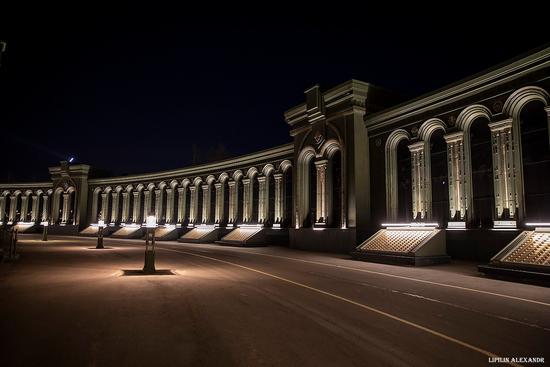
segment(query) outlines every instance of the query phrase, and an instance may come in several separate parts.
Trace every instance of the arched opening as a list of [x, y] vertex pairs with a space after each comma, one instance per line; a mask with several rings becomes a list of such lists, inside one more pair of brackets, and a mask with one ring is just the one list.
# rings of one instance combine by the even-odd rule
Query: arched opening
[[413, 219], [412, 214], [412, 197], [411, 174], [411, 156], [408, 148], [409, 142], [407, 139], [402, 139], [398, 144], [396, 148], [397, 174], [397, 217], [394, 219], [398, 222], [410, 223]]
[[22, 218], [23, 221], [28, 222], [32, 221], [33, 215], [33, 197], [32, 192], [27, 192], [26, 195], [26, 203], [25, 218]]
[[313, 158], [307, 162], [308, 177], [307, 190], [305, 195], [308, 195], [308, 208], [307, 215], [302, 226], [308, 228], [313, 227], [317, 219], [316, 216], [317, 190], [316, 175], [317, 177], [317, 171]]
[[258, 223], [259, 215], [259, 188], [258, 175], [255, 175], [250, 181], [251, 189], [252, 193], [251, 212], [251, 216], [249, 222], [254, 224]]
[[275, 180], [273, 174], [268, 174], [266, 178], [266, 186], [268, 189], [268, 194], [269, 194], [267, 199], [268, 203], [266, 223], [268, 226], [272, 226], [275, 220]]
[[447, 162], [447, 145], [444, 136], [445, 132], [441, 129], [437, 129], [432, 134], [430, 138], [430, 150], [431, 172], [431, 185], [432, 201], [431, 218], [428, 220], [434, 220], [441, 224], [446, 224], [449, 220], [449, 205], [448, 165]]
[[332, 196], [329, 201], [332, 203], [330, 211], [327, 216], [327, 223], [329, 227], [339, 228], [342, 224], [342, 175], [342, 159], [340, 150], [337, 150], [329, 159], [329, 170], [330, 174], [328, 178], [330, 180], [331, 192], [328, 194]]
[[198, 224], [202, 223], [203, 202], [204, 195], [203, 190], [201, 185], [199, 184], [196, 189], [197, 191], [196, 198], [197, 196], [197, 204], [196, 202], [197, 210], [195, 223], [199, 223]]
[[210, 195], [209, 201], [210, 205], [209, 218], [207, 218], [206, 222], [210, 224], [214, 223], [215, 221], [216, 207], [216, 189], [214, 185], [214, 183], [210, 183], [209, 186], [209, 197]]
[[75, 224], [76, 214], [76, 201], [75, 203], [76, 198], [74, 188], [73, 190], [69, 189], [68, 196], [68, 203], [67, 208], [68, 212], [66, 216], [67, 220], [66, 221], [67, 224], [71, 225]]
[[526, 104], [521, 111], [519, 118], [521, 137], [522, 157], [523, 169], [526, 222], [548, 222], [550, 219], [550, 161], [549, 136], [547, 115], [544, 109], [545, 105], [541, 102], [537, 101], [533, 101]]
[[283, 181], [284, 179], [283, 187], [284, 191], [283, 192], [284, 207], [283, 208], [283, 216], [281, 226], [284, 227], [288, 227], [291, 225], [293, 208], [293, 180], [292, 173], [293, 171], [291, 167], [284, 172]]
[[16, 193], [15, 200], [15, 210], [14, 223], [21, 221], [22, 201], [22, 197], [21, 193]]
[[240, 224], [244, 223], [243, 222], [244, 200], [244, 187], [242, 181], [242, 179], [239, 179], [235, 180], [237, 187], [238, 196], [237, 205], [237, 212], [236, 219], [235, 223]]
[[473, 227], [491, 228], [493, 224], [494, 200], [493, 165], [492, 158], [491, 133], [488, 124], [487, 118], [477, 118], [472, 123], [470, 130], [471, 173], [472, 185], [475, 185], [472, 193], [473, 201], [473, 212], [472, 223]]

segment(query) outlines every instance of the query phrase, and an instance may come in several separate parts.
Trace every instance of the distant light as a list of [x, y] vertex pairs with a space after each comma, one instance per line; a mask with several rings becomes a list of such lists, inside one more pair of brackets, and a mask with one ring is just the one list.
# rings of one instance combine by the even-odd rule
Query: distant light
[[431, 223], [415, 222], [412, 222], [408, 223], [382, 223], [381, 226], [384, 227], [438, 227], [438, 223]]
[[527, 223], [524, 225], [531, 227], [546, 227], [550, 226], [550, 224], [549, 222], [543, 223], [545, 222], [542, 222], [538, 223]]
[[74, 157], [69, 157], [68, 162], [71, 163], [74, 161]]

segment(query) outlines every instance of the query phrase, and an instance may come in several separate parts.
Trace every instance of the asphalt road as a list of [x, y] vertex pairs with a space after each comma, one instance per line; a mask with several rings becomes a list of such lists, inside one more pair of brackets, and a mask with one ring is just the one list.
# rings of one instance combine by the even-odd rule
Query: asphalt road
[[341, 255], [302, 252], [279, 247], [247, 248], [157, 242], [157, 269], [170, 269], [174, 275], [128, 276], [122, 271], [143, 268], [143, 241], [105, 239], [106, 250], [94, 250], [95, 239], [53, 236], [46, 244], [36, 236], [20, 236], [20, 261], [0, 265], [0, 366], [385, 366], [486, 366], [505, 365], [489, 362], [492, 357], [541, 357], [550, 362], [550, 289], [485, 278], [477, 273], [474, 264], [465, 263], [419, 268], [393, 266], [355, 261]]

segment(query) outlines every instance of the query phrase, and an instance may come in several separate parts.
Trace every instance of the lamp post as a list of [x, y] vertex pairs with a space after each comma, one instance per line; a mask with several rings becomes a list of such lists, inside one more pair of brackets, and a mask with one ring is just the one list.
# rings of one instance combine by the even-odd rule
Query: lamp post
[[43, 227], [43, 234], [42, 241], [47, 241], [49, 221], [45, 221], [41, 223]]
[[156, 216], [148, 216], [146, 222], [146, 231], [145, 254], [143, 272], [148, 274], [152, 274], [156, 272], [155, 265], [155, 230], [157, 226], [156, 220]]
[[97, 244], [96, 249], [104, 249], [103, 242], [103, 232], [104, 222], [103, 220], [99, 220], [98, 223], [98, 231]]

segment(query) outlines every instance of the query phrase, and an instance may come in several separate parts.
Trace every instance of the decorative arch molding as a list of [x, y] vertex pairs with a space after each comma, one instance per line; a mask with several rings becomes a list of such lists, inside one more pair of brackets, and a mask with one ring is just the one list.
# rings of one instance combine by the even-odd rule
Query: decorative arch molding
[[441, 129], [445, 132], [447, 128], [445, 124], [441, 119], [437, 118], [432, 118], [425, 121], [420, 127], [418, 131], [418, 135], [421, 140], [429, 143], [430, 138], [434, 132]]
[[[496, 214], [497, 218], [504, 212], [503, 208], [514, 207], [517, 212], [516, 219], [521, 222], [524, 218], [526, 212], [525, 205], [524, 178], [523, 169], [522, 146], [520, 116], [524, 107], [531, 102], [537, 101], [544, 104], [547, 115], [549, 138], [550, 145], [550, 109], [548, 108], [550, 101], [550, 96], [548, 92], [542, 88], [534, 86], [526, 86], [515, 91], [510, 95], [504, 104], [503, 109], [503, 113], [509, 119], [492, 124], [492, 140], [495, 141], [496, 136], [503, 136], [508, 135], [508, 140], [513, 143], [508, 145], [514, 148], [500, 149], [504, 145], [493, 146], [494, 151], [493, 155], [497, 160], [497, 167], [493, 168], [500, 173], [500, 177], [504, 175], [508, 175], [516, 179], [504, 183], [498, 180], [496, 173], [494, 177]], [[510, 204], [502, 201], [502, 195], [498, 195], [503, 190], [502, 186], [507, 186], [508, 192], [515, 192], [515, 199]], [[502, 157], [512, 152], [513, 158], [512, 164], [502, 164], [500, 157]]]
[[469, 133], [471, 126], [476, 119], [481, 118], [485, 118], [490, 122], [492, 118], [492, 114], [488, 108], [479, 104], [471, 105], [463, 109], [459, 114], [456, 121], [456, 127], [466, 133]]
[[216, 181], [216, 179], [214, 175], [211, 175], [207, 176], [205, 180], [206, 184], [210, 185]]
[[143, 191], [145, 188], [146, 187], [142, 184], [139, 184], [137, 185], [135, 190], [139, 192]]
[[255, 177], [259, 173], [256, 167], [251, 167], [247, 170], [246, 177], [250, 179], [251, 179]]
[[331, 159], [336, 152], [341, 151], [342, 147], [342, 146], [338, 140], [334, 139], [330, 139], [323, 143], [323, 144], [320, 149], [319, 155], [322, 157], [326, 157], [327, 159]]
[[134, 186], [132, 184], [128, 184], [125, 188], [124, 191], [128, 193], [132, 192], [134, 190]]
[[173, 189], [179, 185], [177, 184], [179, 184], [177, 180], [173, 179], [175, 180], [171, 180], [169, 184], [169, 187]]
[[202, 178], [200, 177], [195, 177], [195, 179], [193, 181], [193, 186], [197, 187], [199, 185], [203, 182]]
[[385, 146], [385, 160], [386, 182], [386, 213], [388, 221], [397, 221], [398, 205], [398, 181], [397, 158], [397, 148], [400, 142], [404, 140], [410, 140], [410, 135], [405, 129], [397, 129], [388, 136]]
[[276, 170], [272, 164], [266, 164], [262, 169], [262, 174], [266, 177], [267, 177]]
[[123, 191], [123, 187], [119, 185], [120, 186], [115, 187], [114, 191], [118, 193], [121, 193], [119, 192]]
[[288, 160], [283, 160], [279, 165], [278, 170], [283, 173], [284, 173], [290, 168], [292, 168], [292, 163]]
[[169, 185], [165, 184], [167, 183], [163, 181], [161, 182], [157, 185], [157, 187], [158, 189], [163, 190]]
[[310, 179], [309, 162], [316, 157], [316, 150], [311, 146], [305, 146], [300, 152], [297, 159], [297, 165], [296, 196], [296, 228], [300, 228], [304, 226], [305, 221], [309, 212], [310, 200]]
[[191, 181], [190, 180], [186, 178], [181, 181], [181, 185], [184, 189], [188, 187], [191, 183]]
[[229, 179], [229, 175], [225, 172], [223, 172], [219, 175], [218, 180], [218, 182], [223, 183], [224, 183]]
[[112, 191], [113, 191], [112, 187], [108, 186], [104, 188], [103, 193], [107, 193], [108, 194]]
[[244, 176], [242, 171], [241, 170], [237, 170], [233, 173], [232, 177], [234, 181], [238, 181], [240, 179]]
[[550, 102], [550, 96], [548, 92], [542, 88], [534, 86], [526, 86], [515, 91], [510, 95], [504, 104], [503, 109], [503, 113], [508, 116], [513, 118], [514, 120], [519, 121], [519, 116], [523, 108], [527, 103], [535, 101], [539, 101], [545, 104], [545, 106], [548, 106]]
[[447, 144], [448, 158], [449, 192], [449, 200], [450, 218], [457, 217], [457, 211], [460, 215], [459, 220], [469, 222], [474, 218], [473, 192], [471, 152], [471, 136], [470, 132], [472, 124], [479, 119], [485, 119], [489, 124], [493, 117], [491, 111], [486, 107], [476, 103], [465, 108], [458, 114], [456, 125], [459, 131], [455, 133], [446, 135], [445, 138]]

